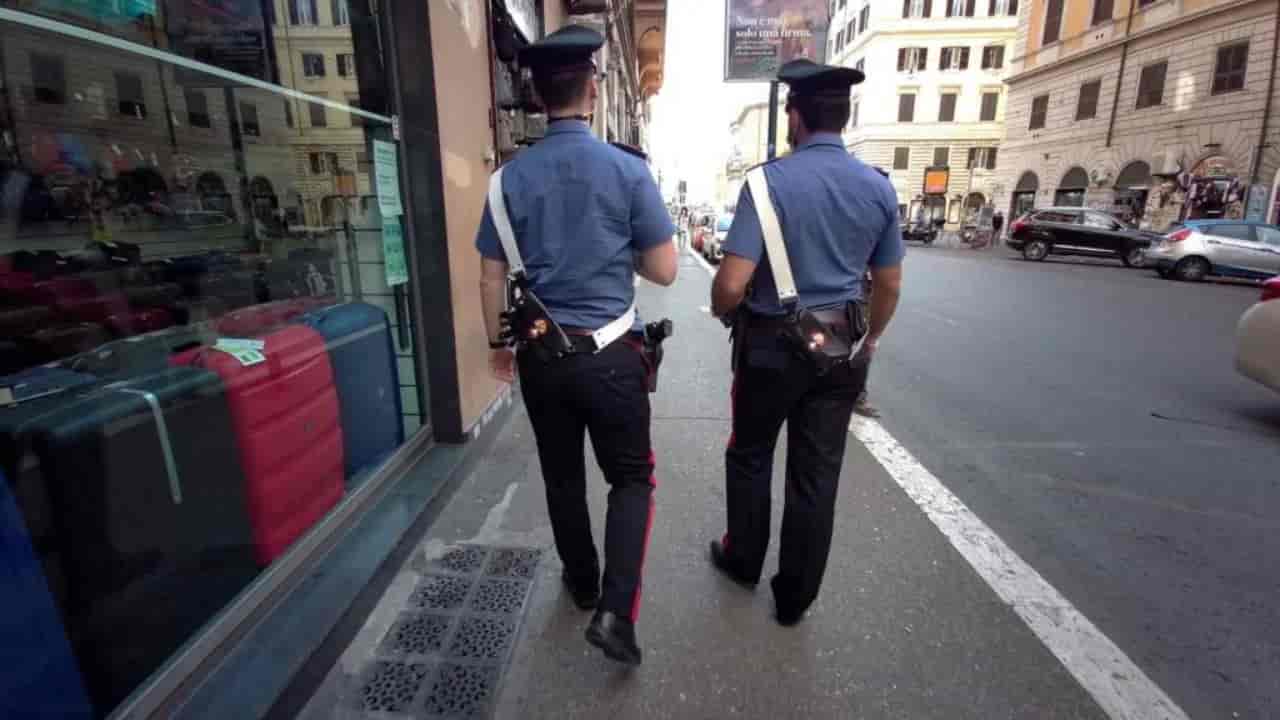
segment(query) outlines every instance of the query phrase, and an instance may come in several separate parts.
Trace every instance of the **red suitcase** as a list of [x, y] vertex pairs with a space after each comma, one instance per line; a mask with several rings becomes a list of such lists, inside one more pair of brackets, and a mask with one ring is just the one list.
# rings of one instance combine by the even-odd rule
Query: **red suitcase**
[[105, 323], [109, 330], [117, 337], [129, 337], [171, 327], [174, 323], [172, 313], [162, 308], [150, 308], [114, 313], [105, 319]]
[[31, 304], [53, 306], [59, 303], [76, 299], [89, 298], [95, 297], [98, 293], [97, 287], [89, 280], [73, 276], [63, 276], [35, 283], [31, 286], [27, 295], [27, 299]]
[[129, 307], [127, 298], [121, 293], [89, 297], [62, 298], [54, 304], [55, 309], [70, 321], [104, 323], [110, 315], [128, 313]]
[[30, 297], [32, 288], [35, 283], [34, 277], [31, 273], [23, 272], [9, 272], [0, 274], [0, 297], [8, 302], [20, 302]]
[[206, 347], [173, 356], [172, 363], [206, 368], [218, 374], [224, 382], [246, 477], [246, 497], [253, 530], [257, 561], [268, 565], [339, 502], [344, 492], [344, 449], [339, 417], [339, 407], [332, 371], [323, 336], [304, 326], [289, 326], [263, 336], [265, 362], [246, 366], [230, 354]]
[[232, 337], [255, 337], [287, 323], [308, 311], [307, 305], [294, 300], [285, 300], [261, 304], [235, 311], [219, 319], [216, 324], [218, 330], [222, 335]]

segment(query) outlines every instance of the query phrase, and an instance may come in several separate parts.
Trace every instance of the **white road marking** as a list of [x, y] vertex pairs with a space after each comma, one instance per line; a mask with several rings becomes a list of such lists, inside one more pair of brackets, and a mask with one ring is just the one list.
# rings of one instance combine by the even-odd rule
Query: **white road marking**
[[687, 251], [701, 266], [709, 276], [714, 277], [716, 271], [706, 260], [702, 255], [690, 248]]
[[929, 311], [917, 308], [911, 308], [910, 311], [918, 314], [944, 323], [951, 326], [955, 327], [959, 326], [959, 322], [946, 316]]
[[991, 588], [1008, 604], [1113, 720], [1187, 720], [1188, 716], [1121, 650], [1036, 571], [1022, 559], [877, 422], [855, 416], [849, 431], [862, 443]]

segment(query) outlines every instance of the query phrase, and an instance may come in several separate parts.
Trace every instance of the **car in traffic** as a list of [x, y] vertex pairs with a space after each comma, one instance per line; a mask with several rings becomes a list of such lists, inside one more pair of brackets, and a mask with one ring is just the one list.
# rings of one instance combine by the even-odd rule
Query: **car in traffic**
[[1242, 374], [1280, 393], [1280, 275], [1264, 282], [1260, 300], [1243, 313], [1237, 327], [1236, 368]]
[[732, 214], [723, 214], [716, 218], [703, 247], [704, 254], [709, 261], [718, 263], [724, 256], [723, 246], [734, 217]]
[[1258, 280], [1280, 275], [1280, 226], [1242, 220], [1214, 219], [1210, 220], [1187, 220], [1175, 225], [1147, 254], [1148, 264], [1162, 277], [1187, 281], [1199, 281], [1211, 276], [1233, 277]]
[[1144, 264], [1146, 251], [1161, 236], [1157, 233], [1137, 229], [1111, 214], [1096, 210], [1077, 207], [1049, 207], [1031, 211], [1011, 224], [1007, 246], [1021, 252], [1026, 260], [1042, 261], [1051, 255], [1068, 255], [1117, 258], [1127, 267], [1140, 267]]

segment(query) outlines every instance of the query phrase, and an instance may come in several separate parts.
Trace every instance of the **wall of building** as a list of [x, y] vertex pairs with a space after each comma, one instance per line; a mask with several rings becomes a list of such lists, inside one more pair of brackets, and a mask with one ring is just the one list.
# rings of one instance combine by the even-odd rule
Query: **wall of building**
[[[1082, 167], [1092, 178], [1085, 202], [1106, 209], [1114, 199], [1114, 179], [1132, 161], [1145, 161], [1158, 173], [1169, 163], [1188, 171], [1206, 156], [1223, 156], [1245, 184], [1258, 153], [1257, 181], [1270, 186], [1277, 167], [1277, 151], [1262, 145], [1280, 141], [1273, 119], [1265, 140], [1262, 136], [1263, 117], [1270, 92], [1276, 6], [1272, 2], [1204, 3], [1205, 8], [1187, 6], [1182, 17], [1172, 17], [1130, 40], [1124, 75], [1119, 81], [1122, 46], [1117, 42], [1068, 55], [1049, 63], [1028, 63], [1025, 70], [1009, 79], [1009, 107], [1000, 181], [1007, 191], [1000, 204], [1007, 209], [1012, 199], [1009, 195], [1024, 172], [1034, 172], [1040, 181], [1036, 204], [1050, 204], [1064, 174], [1073, 167]], [[1212, 90], [1218, 47], [1243, 41], [1250, 43], [1244, 89], [1215, 95]], [[1144, 65], [1168, 61], [1163, 104], [1141, 109], [1136, 108], [1139, 79]], [[1096, 118], [1076, 120], [1081, 84], [1096, 78], [1102, 81]], [[1032, 99], [1046, 94], [1050, 95], [1045, 128], [1029, 129]], [[1038, 0], [1022, 20], [1027, 32], [1034, 33], [1044, 2]], [[1109, 145], [1108, 135], [1113, 105], [1117, 108]], [[1072, 19], [1074, 30], [1089, 20]]]
[[449, 245], [449, 271], [453, 306], [463, 429], [473, 426], [502, 389], [489, 375], [487, 361], [487, 338], [478, 293], [480, 260], [474, 249], [474, 237], [484, 208], [485, 192], [492, 167], [493, 140], [488, 120], [493, 109], [490, 94], [475, 89], [489, 87], [489, 58], [488, 33], [485, 22], [485, 0], [457, 0], [430, 3], [430, 18], [437, 93], [440, 105], [438, 113], [447, 241]]

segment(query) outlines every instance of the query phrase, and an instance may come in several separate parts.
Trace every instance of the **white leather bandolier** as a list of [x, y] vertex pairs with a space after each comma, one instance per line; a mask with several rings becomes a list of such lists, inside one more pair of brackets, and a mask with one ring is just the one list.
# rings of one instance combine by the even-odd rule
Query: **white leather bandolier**
[[[758, 166], [748, 172], [746, 178], [756, 210], [764, 242], [766, 253], [770, 263], [780, 304], [788, 311], [794, 308], [798, 302], [798, 293], [789, 257], [781, 228], [769, 190], [767, 178], [763, 166]], [[851, 344], [852, 348], [849, 357], [851, 358], [859, 352], [865, 341], [866, 333]]]
[[[499, 168], [491, 177], [488, 192], [488, 197], [490, 212], [508, 262], [510, 278], [525, 277], [525, 266], [519, 250], [506, 206], [502, 186], [503, 169]], [[637, 312], [634, 301], [621, 317], [592, 332], [591, 337], [595, 344], [595, 352], [599, 352], [629, 332], [634, 324]]]

